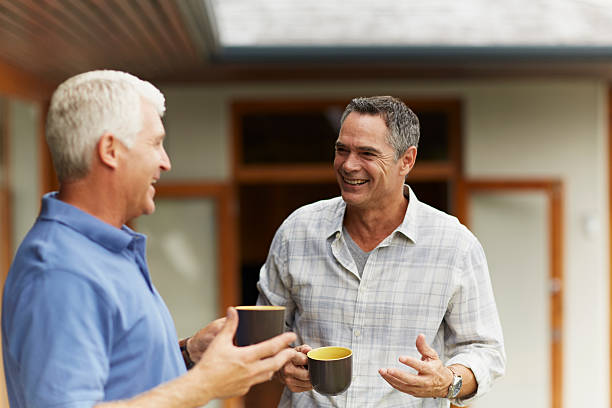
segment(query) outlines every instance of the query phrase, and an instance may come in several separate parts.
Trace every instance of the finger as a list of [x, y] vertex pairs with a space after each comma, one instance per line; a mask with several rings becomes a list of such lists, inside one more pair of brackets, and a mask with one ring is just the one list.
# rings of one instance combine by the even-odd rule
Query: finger
[[417, 336], [416, 345], [417, 349], [422, 356], [426, 359], [430, 359], [435, 360], [439, 359], [437, 352], [427, 344], [425, 337], [422, 333]]
[[224, 326], [227, 319], [225, 316], [224, 318], [220, 318], [213, 321], [197, 332], [193, 337], [197, 339], [205, 339], [211, 336], [216, 336]]
[[211, 322], [210, 326], [214, 329], [218, 331], [219, 330], [224, 326], [227, 320], [227, 317], [222, 317], [224, 318], [219, 318]]
[[296, 392], [299, 388], [300, 392], [312, 389], [312, 386], [307, 370], [303, 370], [305, 375], [297, 374], [297, 375], [291, 372], [287, 372], [286, 369], [290, 364], [286, 364], [283, 369], [279, 371], [279, 376], [282, 380], [281, 382], [287, 385], [291, 391]]
[[295, 352], [295, 350], [287, 348], [270, 357], [262, 359], [258, 361], [253, 364], [255, 373], [259, 373], [264, 372], [271, 371], [275, 372], [281, 369], [284, 365], [288, 363]]
[[293, 365], [298, 366], [303, 366], [307, 365], [308, 361], [307, 355], [303, 353], [298, 350], [296, 350], [296, 352], [293, 357], [291, 361]]
[[425, 381], [423, 377], [416, 375], [394, 368], [389, 368], [385, 370], [387, 377], [394, 378], [399, 382], [411, 387], [418, 387], [424, 385]]
[[394, 388], [398, 390], [406, 393], [409, 387], [404, 383], [392, 375], [390, 375], [389, 371], [386, 369], [379, 369], [379, 373], [384, 380], [388, 383]]
[[286, 384], [292, 387], [293, 388], [303, 388], [305, 389], [312, 388], [312, 383], [308, 380], [301, 380], [293, 378], [286, 378]]
[[295, 366], [294, 364], [286, 364], [283, 368], [283, 374], [287, 377], [309, 382], [310, 379], [308, 370], [303, 368], [299, 366]]
[[[295, 350], [287, 348], [274, 356], [254, 362], [252, 366], [253, 367], [252, 378], [257, 379], [251, 384], [256, 384], [264, 381], [268, 381], [278, 370], [290, 360], [293, 353], [295, 353]], [[282, 373], [280, 376], [285, 384], [287, 384], [287, 378], [283, 378]]]
[[379, 370], [379, 374], [392, 386], [397, 389], [415, 396], [419, 396], [430, 395], [424, 393], [424, 390], [428, 388], [427, 381], [423, 377], [411, 374], [394, 368], [386, 369]]
[[306, 344], [302, 344], [304, 345], [297, 346], [295, 349], [300, 352], [304, 354], [306, 354], [313, 349], [313, 348]]
[[385, 370], [379, 370], [380, 375], [394, 388], [414, 396], [417, 397], [426, 397], [428, 398], [436, 396], [435, 389], [431, 387], [427, 380], [420, 376], [414, 376], [409, 374], [405, 376], [402, 376], [401, 371], [393, 369], [387, 369]]
[[[254, 345], [243, 347], [247, 349], [249, 354], [253, 356], [254, 359], [261, 359], [276, 355], [280, 351], [287, 348], [296, 338], [295, 333], [287, 332], [273, 338]], [[291, 349], [287, 350], [291, 352], [290, 358], [296, 354], [295, 350]]]
[[406, 393], [414, 396], [418, 396], [421, 395], [419, 391], [405, 384], [393, 377], [384, 377], [383, 375], [383, 379], [392, 387], [404, 393]]
[[224, 325], [221, 329], [216, 337], [228, 339], [232, 343], [238, 324], [238, 315], [236, 311], [233, 307], [228, 307], [227, 312], [227, 317]]
[[409, 356], [400, 356], [399, 361], [403, 364], [408, 366], [416, 370], [417, 372], [422, 373], [427, 373], [431, 371], [425, 362]]
[[305, 386], [297, 384], [288, 384], [287, 386], [292, 392], [297, 393], [308, 391], [312, 390], [313, 388], [311, 384], [309, 382], [308, 385]]

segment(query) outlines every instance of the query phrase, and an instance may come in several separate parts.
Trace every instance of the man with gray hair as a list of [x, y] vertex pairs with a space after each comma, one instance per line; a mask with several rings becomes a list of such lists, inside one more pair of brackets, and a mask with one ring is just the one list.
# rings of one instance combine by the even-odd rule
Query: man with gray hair
[[256, 345], [238, 348], [232, 344], [239, 317], [234, 309], [229, 307], [226, 318], [218, 319], [189, 338], [179, 341], [169, 312], [150, 279], [145, 254], [145, 237], [124, 225], [130, 220], [154, 211], [155, 184], [171, 164], [163, 146], [165, 134], [161, 119], [165, 109], [163, 95], [151, 84], [126, 73], [114, 71], [92, 71], [71, 78], [59, 86], [52, 98], [48, 114], [46, 135], [60, 183], [60, 191], [44, 195], [39, 216], [18, 250], [5, 283], [2, 312], [2, 345], [10, 407], [198, 407], [213, 399], [242, 395], [254, 384], [267, 380], [297, 352], [287, 346], [295, 339], [294, 333], [286, 333]]
[[[503, 340], [484, 253], [478, 241], [457, 219], [420, 202], [404, 180], [415, 164], [419, 137], [419, 119], [401, 100], [387, 96], [353, 99], [342, 114], [339, 136], [335, 145], [334, 168], [342, 197], [317, 202], [298, 209], [285, 220], [276, 233], [258, 283], [259, 303], [287, 306], [287, 327], [297, 334], [300, 352], [279, 372], [281, 381], [286, 384], [280, 407], [447, 407], [451, 404], [464, 405], [487, 392], [495, 380], [503, 375], [505, 368]], [[353, 350], [353, 381], [347, 391], [337, 396], [327, 396], [314, 392], [308, 376], [306, 354], [311, 347], [344, 346]]]

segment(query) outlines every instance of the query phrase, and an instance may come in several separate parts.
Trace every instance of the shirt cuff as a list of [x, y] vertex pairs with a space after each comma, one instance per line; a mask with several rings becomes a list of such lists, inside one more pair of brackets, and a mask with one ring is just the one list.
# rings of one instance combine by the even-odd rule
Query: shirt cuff
[[446, 361], [445, 365], [449, 366], [450, 365], [457, 364], [462, 365], [470, 369], [474, 374], [477, 385], [476, 392], [467, 398], [458, 398], [451, 401], [453, 405], [461, 407], [467, 406], [473, 402], [474, 400], [483, 395], [491, 388], [491, 379], [487, 367], [484, 367], [480, 360], [480, 359], [464, 354], [455, 356], [447, 361]]

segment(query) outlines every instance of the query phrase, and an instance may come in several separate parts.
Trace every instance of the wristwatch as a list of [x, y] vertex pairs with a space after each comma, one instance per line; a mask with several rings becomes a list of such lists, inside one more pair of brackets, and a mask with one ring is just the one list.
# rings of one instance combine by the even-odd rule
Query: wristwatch
[[453, 368], [449, 366], [448, 369], [452, 372], [453, 376], [453, 380], [448, 389], [448, 392], [446, 398], [449, 399], [455, 399], [459, 393], [461, 389], [462, 385], [462, 376], [457, 374]]
[[189, 336], [188, 338], [180, 340], [179, 341], [179, 346], [184, 362], [188, 371], [190, 369], [196, 364], [192, 360], [187, 349], [187, 341], [189, 340]]

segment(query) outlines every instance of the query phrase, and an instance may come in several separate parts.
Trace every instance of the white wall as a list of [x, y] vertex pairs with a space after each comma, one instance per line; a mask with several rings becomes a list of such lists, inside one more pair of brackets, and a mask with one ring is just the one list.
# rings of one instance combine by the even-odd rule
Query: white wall
[[228, 135], [226, 119], [227, 108], [222, 101], [216, 94], [210, 95], [206, 89], [183, 89], [179, 91], [169, 90], [165, 92], [168, 108], [164, 120], [166, 131], [165, 147], [172, 161], [172, 171], [163, 175], [164, 179], [190, 180], [204, 178], [226, 180], [229, 176], [228, 159], [229, 155], [227, 139]]
[[[609, 344], [608, 256], [607, 149], [606, 87], [604, 83], [586, 82], [580, 83], [507, 84], [502, 87], [484, 86], [473, 90], [467, 106], [467, 118], [474, 118], [467, 123], [468, 145], [467, 171], [469, 175], [525, 176], [535, 175], [561, 177], [565, 184], [565, 225], [564, 372], [564, 406], [582, 406], [599, 407], [608, 406]], [[584, 355], [585, 350], [597, 360], [593, 365]], [[586, 226], [591, 221], [600, 229], [591, 230]]]
[[[466, 174], [470, 177], [554, 177], [562, 179], [565, 184], [565, 224], [564, 375], [563, 402], [565, 406], [609, 406], [608, 266], [607, 137], [607, 86], [605, 82], [593, 80], [532, 80], [490, 81], [436, 81], [414, 82], [402, 81], [230, 84], [193, 87], [164, 87], [168, 109], [166, 121], [169, 137], [169, 147], [174, 169], [166, 178], [203, 178], [223, 181], [229, 178], [231, 161], [230, 102], [237, 99], [278, 98], [349, 98], [360, 95], [389, 94], [408, 97], [431, 96], [456, 97], [464, 102], [464, 154]], [[199, 164], [196, 172], [187, 163], [195, 160]]]

